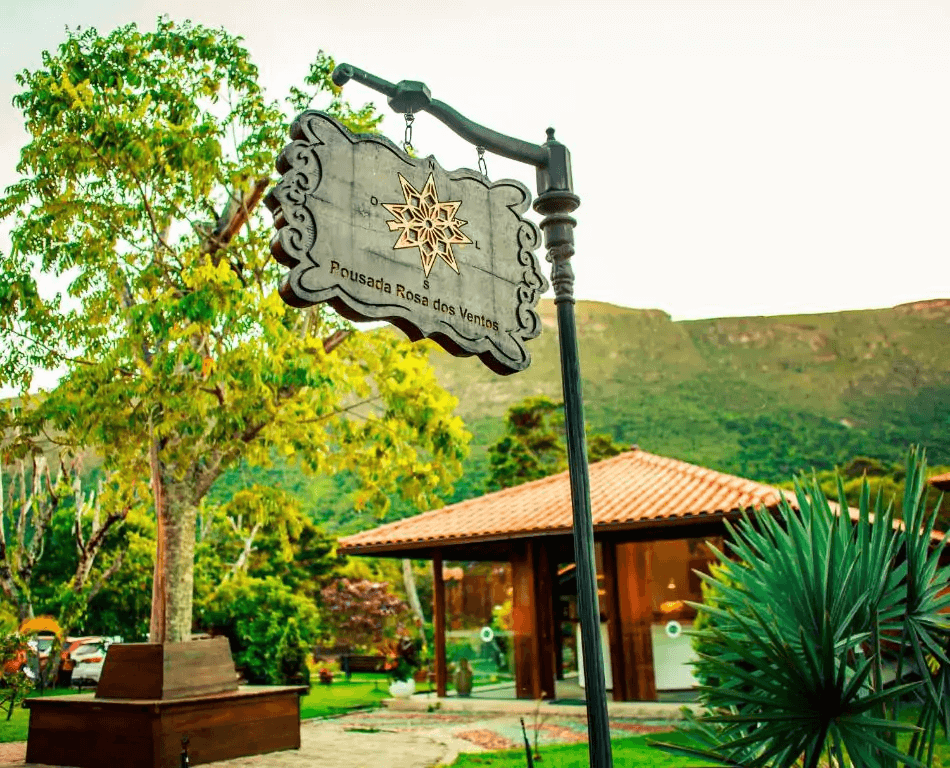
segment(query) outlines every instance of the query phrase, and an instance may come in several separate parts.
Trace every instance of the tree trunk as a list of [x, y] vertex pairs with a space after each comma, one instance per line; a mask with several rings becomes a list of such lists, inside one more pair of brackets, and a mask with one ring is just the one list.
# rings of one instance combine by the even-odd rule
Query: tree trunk
[[35, 617], [31, 599], [21, 599], [17, 604], [17, 611], [19, 623], [21, 624], [26, 621]]
[[166, 490], [166, 516], [163, 522], [166, 601], [165, 608], [165, 634], [167, 642], [179, 642], [190, 640], [192, 631], [195, 537], [197, 507], [188, 500], [189, 489], [180, 484]]
[[191, 500], [191, 489], [187, 484], [160, 477], [161, 492], [156, 495], [156, 511], [158, 524], [149, 641], [154, 642], [180, 642], [190, 640], [192, 629], [195, 538], [196, 533], [197, 507]]
[[407, 558], [402, 560], [402, 571], [405, 588], [409, 605], [417, 619], [420, 631], [424, 635], [423, 631], [425, 623], [423, 611], [416, 587], [411, 560]]
[[163, 518], [165, 513], [164, 488], [158, 456], [159, 447], [153, 433], [150, 416], [150, 465], [151, 483], [156, 521], [156, 554], [153, 575], [153, 584], [149, 631], [149, 641], [153, 643], [162, 643], [166, 641], [165, 631], [166, 623], [166, 592], [164, 579], [165, 567]]

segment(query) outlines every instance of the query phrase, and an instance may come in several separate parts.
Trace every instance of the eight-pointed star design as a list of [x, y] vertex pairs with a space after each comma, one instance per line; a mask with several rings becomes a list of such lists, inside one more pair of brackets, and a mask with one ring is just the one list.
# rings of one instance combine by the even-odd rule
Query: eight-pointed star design
[[467, 222], [454, 217], [462, 201], [440, 202], [433, 177], [431, 172], [421, 192], [417, 191], [401, 174], [397, 174], [405, 197], [405, 203], [382, 205], [398, 219], [387, 221], [390, 231], [402, 231], [393, 249], [418, 247], [425, 274], [427, 278], [438, 256], [458, 274], [459, 268], [452, 250], [452, 244], [469, 244], [473, 241], [460, 230]]

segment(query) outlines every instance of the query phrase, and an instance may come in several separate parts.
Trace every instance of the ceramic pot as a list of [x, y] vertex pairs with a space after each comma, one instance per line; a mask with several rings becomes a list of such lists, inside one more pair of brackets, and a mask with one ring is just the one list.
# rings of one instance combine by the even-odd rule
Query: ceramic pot
[[397, 680], [392, 681], [389, 686], [389, 694], [394, 698], [398, 698], [407, 699], [411, 697], [415, 691], [415, 683], [413, 679], [403, 681]]
[[455, 685], [456, 691], [459, 696], [466, 697], [471, 694], [473, 682], [473, 672], [467, 659], [463, 657], [459, 662], [458, 668], [455, 675]]
[[413, 676], [414, 681], [418, 684], [428, 683], [429, 679], [430, 672], [428, 668], [421, 668], [416, 671]]

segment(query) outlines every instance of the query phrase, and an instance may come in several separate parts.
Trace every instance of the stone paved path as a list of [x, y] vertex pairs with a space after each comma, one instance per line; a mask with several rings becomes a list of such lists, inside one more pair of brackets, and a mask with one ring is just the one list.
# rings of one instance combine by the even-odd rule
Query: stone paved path
[[[519, 747], [523, 745], [519, 716], [455, 712], [437, 713], [400, 712], [382, 709], [352, 714], [335, 719], [304, 721], [301, 726], [301, 749], [235, 759], [209, 764], [215, 768], [301, 768], [315, 766], [322, 768], [390, 768], [395, 765], [405, 768], [423, 768], [452, 762], [460, 752]], [[552, 717], [539, 720], [537, 727], [539, 744], [586, 742], [586, 723], [582, 717]], [[0, 745], [0, 763], [7, 768], [43, 768], [25, 762], [25, 743]], [[657, 732], [668, 728], [630, 720], [612, 720], [611, 726], [615, 735]], [[532, 717], [525, 716], [529, 737], [533, 742], [535, 727]]]

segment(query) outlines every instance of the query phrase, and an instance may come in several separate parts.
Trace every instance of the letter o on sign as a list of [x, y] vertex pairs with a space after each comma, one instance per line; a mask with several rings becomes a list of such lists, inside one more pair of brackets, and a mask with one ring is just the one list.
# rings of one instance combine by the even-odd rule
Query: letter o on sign
[[674, 620], [672, 620], [667, 623], [665, 627], [665, 631], [668, 637], [673, 638], [680, 636], [682, 629], [680, 623]]
[[491, 642], [494, 638], [494, 633], [491, 627], [486, 626], [481, 629], [480, 633], [480, 637], [483, 643], [487, 643]]

